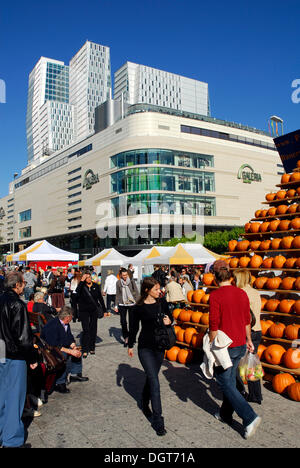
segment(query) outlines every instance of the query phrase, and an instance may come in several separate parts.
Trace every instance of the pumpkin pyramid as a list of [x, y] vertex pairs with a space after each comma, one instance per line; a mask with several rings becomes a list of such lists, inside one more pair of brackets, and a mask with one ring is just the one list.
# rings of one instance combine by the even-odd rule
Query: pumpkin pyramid
[[[286, 373], [298, 380], [300, 375], [300, 348], [295, 340], [300, 339], [300, 161], [298, 161], [297, 168], [290, 174], [286, 173], [282, 175], [280, 184], [276, 186], [277, 190], [266, 195], [266, 201], [262, 202], [265, 206], [255, 211], [254, 216], [245, 226], [245, 232], [240, 241], [232, 240], [227, 244], [231, 258], [227, 260], [232, 270], [239, 268], [246, 268], [252, 273], [252, 286], [260, 291], [262, 303], [262, 343], [259, 348], [259, 352], [263, 366], [272, 374]], [[290, 391], [288, 395], [296, 393]], [[274, 383], [275, 392], [277, 387]]]

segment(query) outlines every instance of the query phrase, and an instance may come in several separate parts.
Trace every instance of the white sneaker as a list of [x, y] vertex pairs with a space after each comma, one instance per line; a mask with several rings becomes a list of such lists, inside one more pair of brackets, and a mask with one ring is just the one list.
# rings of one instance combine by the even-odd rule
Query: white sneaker
[[34, 408], [25, 408], [23, 412], [23, 417], [34, 418], [39, 417], [41, 416], [41, 412], [38, 411], [33, 409]]
[[254, 435], [256, 431], [262, 420], [262, 418], [258, 416], [257, 416], [252, 423], [247, 426], [246, 426], [245, 430], [245, 434], [244, 435], [245, 439], [247, 439]]
[[43, 406], [43, 404], [42, 400], [38, 397], [37, 397], [34, 395], [29, 395], [29, 397], [34, 406], [37, 406], [35, 407], [39, 408]]

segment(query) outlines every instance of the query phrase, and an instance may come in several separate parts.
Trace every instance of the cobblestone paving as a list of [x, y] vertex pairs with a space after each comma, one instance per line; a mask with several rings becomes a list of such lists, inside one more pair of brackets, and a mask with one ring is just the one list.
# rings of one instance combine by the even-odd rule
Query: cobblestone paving
[[[264, 420], [253, 438], [247, 440], [243, 439], [241, 421], [236, 415], [233, 428], [216, 420], [213, 415], [220, 405], [220, 393], [215, 382], [205, 380], [199, 369], [199, 364], [194, 364], [189, 367], [164, 361], [160, 376], [163, 410], [167, 432], [166, 436], [158, 437], [138, 407], [141, 392], [144, 380], [144, 375], [136, 353], [132, 359], [128, 358], [127, 351], [121, 343], [121, 335], [118, 315], [113, 315], [98, 321], [98, 341], [95, 356], [89, 356], [84, 362], [84, 375], [89, 377], [89, 383], [72, 383], [69, 387], [72, 393], [65, 395], [54, 393], [50, 396], [47, 404], [42, 407], [42, 416], [32, 421], [28, 428], [28, 442], [35, 448], [161, 448], [165, 450], [172, 448], [201, 448], [286, 447], [300, 447], [299, 403], [294, 402], [269, 390], [265, 382], [263, 389], [263, 405], [252, 404], [255, 410]], [[81, 329], [80, 323], [72, 324], [72, 332], [78, 340]]]

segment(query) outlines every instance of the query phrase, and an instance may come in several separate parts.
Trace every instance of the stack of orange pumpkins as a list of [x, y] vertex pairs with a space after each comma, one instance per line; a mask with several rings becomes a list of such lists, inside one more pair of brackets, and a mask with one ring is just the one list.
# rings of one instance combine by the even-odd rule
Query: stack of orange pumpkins
[[[231, 268], [251, 268], [253, 287], [259, 290], [274, 291], [275, 295], [261, 298], [261, 310], [264, 315], [274, 313], [271, 320], [261, 320], [262, 333], [266, 338], [259, 347], [259, 353], [263, 362], [275, 367], [270, 371], [277, 373], [273, 380], [275, 387], [280, 381], [281, 389], [279, 393], [286, 391], [292, 399], [300, 402], [300, 385], [291, 374], [300, 374], [300, 349], [291, 347], [286, 349], [281, 345], [288, 346], [289, 341], [300, 340], [300, 326], [299, 322], [300, 310], [300, 296], [295, 294], [300, 293], [300, 234], [300, 203], [300, 159], [293, 173], [282, 175], [281, 182], [282, 186], [273, 193], [267, 193], [265, 198], [269, 204], [269, 208], [255, 210], [254, 219], [245, 224], [245, 234], [243, 240], [231, 240], [228, 244], [228, 250], [231, 256], [227, 261]], [[283, 374], [278, 374], [279, 365], [287, 370]], [[270, 269], [279, 271], [271, 275]], [[266, 342], [271, 340], [271, 344], [268, 347]], [[284, 384], [284, 375], [288, 376]], [[262, 272], [261, 276], [257, 275], [258, 271]], [[277, 313], [278, 322], [274, 317]]]

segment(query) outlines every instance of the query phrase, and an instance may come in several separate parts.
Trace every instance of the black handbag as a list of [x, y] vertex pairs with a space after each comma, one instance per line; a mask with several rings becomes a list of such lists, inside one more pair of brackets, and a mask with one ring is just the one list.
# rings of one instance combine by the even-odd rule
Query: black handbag
[[97, 316], [99, 320], [100, 319], [104, 317], [104, 312], [101, 306], [102, 305], [97, 304], [88, 287], [86, 287], [88, 293], [90, 297], [90, 298], [94, 304], [97, 312]]
[[156, 348], [160, 350], [168, 350], [173, 347], [176, 343], [176, 337], [173, 325], [166, 326], [163, 322], [164, 315], [161, 310], [161, 305], [162, 304], [158, 303], [159, 307], [159, 311], [157, 315], [157, 325], [155, 329], [154, 328], [154, 333]]
[[44, 340], [39, 337], [35, 337], [35, 346], [37, 347], [40, 358], [40, 362], [43, 363], [48, 374], [56, 373], [65, 370], [66, 362], [62, 353], [59, 348], [48, 345]]

